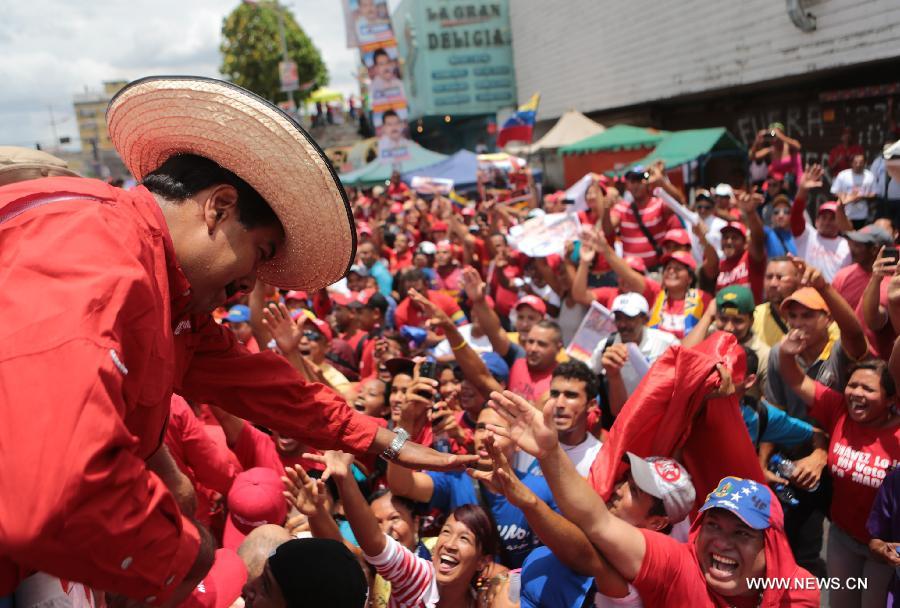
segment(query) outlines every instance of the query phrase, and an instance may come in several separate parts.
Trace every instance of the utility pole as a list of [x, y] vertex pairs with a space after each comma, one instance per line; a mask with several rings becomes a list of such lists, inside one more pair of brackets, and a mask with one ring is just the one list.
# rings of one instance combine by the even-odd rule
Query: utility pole
[[[291, 61], [288, 54], [288, 48], [286, 39], [284, 19], [284, 9], [278, 0], [274, 0], [274, 4], [277, 14], [281, 46], [282, 56], [282, 65], [286, 65]], [[289, 111], [296, 112], [296, 106], [294, 101], [293, 90], [286, 91], [288, 96]], [[282, 75], [280, 70], [279, 76], [281, 80]]]

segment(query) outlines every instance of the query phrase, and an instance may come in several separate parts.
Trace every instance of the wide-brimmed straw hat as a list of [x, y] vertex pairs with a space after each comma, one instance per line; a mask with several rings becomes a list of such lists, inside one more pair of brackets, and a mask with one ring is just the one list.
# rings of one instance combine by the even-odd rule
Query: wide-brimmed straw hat
[[314, 290], [335, 282], [344, 275], [355, 257], [356, 235], [351, 208], [332, 166], [321, 149], [295, 120], [278, 108], [255, 94], [231, 83], [203, 77], [158, 76], [137, 80], [124, 87], [109, 103], [107, 118], [110, 138], [128, 170], [140, 181], [176, 154], [193, 154], [210, 159], [244, 180], [267, 201], [283, 225], [286, 239], [275, 258], [260, 268], [260, 279], [280, 288]]

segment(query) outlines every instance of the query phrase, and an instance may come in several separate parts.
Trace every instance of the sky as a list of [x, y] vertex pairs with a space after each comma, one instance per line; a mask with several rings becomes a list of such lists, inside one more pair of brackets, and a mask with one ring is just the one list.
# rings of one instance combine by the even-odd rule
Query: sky
[[[72, 103], [72, 96], [87, 89], [100, 90], [103, 81], [121, 79], [130, 80], [154, 74], [184, 74], [218, 77], [220, 31], [223, 18], [240, 3], [236, 0], [0, 0], [0, 117], [0, 145], [34, 146], [37, 141], [49, 148], [53, 140], [52, 119], [59, 137], [70, 136], [74, 143], [63, 149], [78, 148], [77, 130]], [[341, 0], [283, 0], [322, 55], [329, 71], [330, 85], [348, 95], [358, 90], [353, 74], [359, 58], [357, 49], [346, 49]], [[400, 0], [389, 0], [389, 6], [395, 7]]]

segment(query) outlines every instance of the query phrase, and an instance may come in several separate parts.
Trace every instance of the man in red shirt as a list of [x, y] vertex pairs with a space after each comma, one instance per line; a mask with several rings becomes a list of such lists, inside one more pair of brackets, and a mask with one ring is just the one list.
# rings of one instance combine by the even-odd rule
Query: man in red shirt
[[[424, 273], [416, 268], [404, 272], [401, 279], [407, 291], [411, 289], [426, 296], [430, 301], [436, 305], [459, 327], [468, 323], [466, 317], [455, 300], [441, 292], [429, 290]], [[405, 325], [424, 328], [429, 317], [411, 298], [406, 297], [398, 304], [394, 314], [394, 322], [397, 329]], [[425, 343], [432, 346], [440, 342], [443, 338], [442, 334], [429, 330], [429, 335]]]
[[[158, 77], [134, 81], [112, 99], [107, 113], [110, 137], [129, 171], [144, 184], [127, 192], [98, 181], [64, 177], [17, 183], [0, 188], [0, 307], [7, 316], [0, 355], [0, 445], [4, 446], [0, 493], [0, 597], [9, 594], [23, 576], [37, 570], [154, 605], [178, 605], [200, 581], [212, 564], [214, 547], [208, 531], [181, 513], [169, 490], [144, 463], [161, 446], [173, 388], [187, 398], [211, 404], [321, 448], [342, 448], [358, 453], [380, 453], [414, 467], [453, 466], [465, 458], [443, 455], [402, 440], [370, 419], [356, 413], [331, 389], [305, 382], [286, 360], [271, 352], [251, 354], [209, 315], [230, 296], [252, 290], [258, 276], [282, 288], [315, 289], [337, 280], [353, 260], [355, 233], [348, 203], [326, 158], [300, 127], [277, 108], [233, 84], [204, 78]], [[304, 238], [313, 223], [318, 227], [315, 239]]]
[[410, 188], [401, 179], [401, 174], [395, 170], [391, 175], [389, 184], [387, 190], [387, 195], [391, 200], [401, 201], [406, 199], [410, 192]]
[[[762, 199], [761, 195], [743, 193], [738, 199], [738, 204], [742, 214], [744, 223], [733, 221], [728, 222], [721, 230], [721, 245], [725, 259], [720, 261], [715, 290], [718, 291], [730, 285], [741, 284], [750, 286], [756, 300], [762, 301], [766, 263], [765, 244], [765, 236], [762, 222], [756, 210]], [[748, 240], [748, 227], [750, 228]]]
[[833, 287], [840, 293], [852, 308], [856, 309], [872, 274], [872, 268], [881, 247], [890, 245], [893, 241], [890, 234], [882, 227], [873, 224], [865, 226], [859, 230], [844, 233], [851, 253], [852, 264], [843, 268], [836, 273], [832, 282]]

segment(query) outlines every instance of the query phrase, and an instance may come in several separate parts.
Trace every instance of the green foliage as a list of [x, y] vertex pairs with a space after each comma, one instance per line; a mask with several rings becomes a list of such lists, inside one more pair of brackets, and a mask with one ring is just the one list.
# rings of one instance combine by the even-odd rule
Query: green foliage
[[287, 100], [287, 94], [280, 91], [278, 65], [282, 58], [282, 50], [277, 11], [282, 10], [289, 58], [297, 63], [300, 85], [314, 80], [315, 85], [305, 90], [294, 92], [296, 104], [317, 88], [328, 83], [327, 69], [318, 50], [296, 21], [291, 11], [273, 1], [262, 1], [257, 4], [242, 3], [223, 20], [220, 50], [223, 58], [220, 71], [227, 79], [272, 101]]

